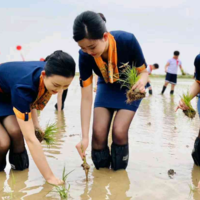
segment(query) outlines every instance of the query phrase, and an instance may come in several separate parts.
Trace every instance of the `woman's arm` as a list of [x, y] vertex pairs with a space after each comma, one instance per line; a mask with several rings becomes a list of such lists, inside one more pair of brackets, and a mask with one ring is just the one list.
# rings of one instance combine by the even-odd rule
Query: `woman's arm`
[[[192, 99], [199, 93], [200, 93], [200, 86], [198, 82], [197, 84], [196, 80], [191, 87], [189, 93], [189, 94]], [[178, 108], [177, 106], [176, 111], [180, 108], [180, 109], [185, 110], [189, 109], [188, 108], [182, 100], [180, 100], [179, 103]]]
[[32, 109], [31, 112], [32, 119], [34, 127], [40, 129], [42, 128], [40, 127], [38, 118], [37, 111], [36, 109]]
[[191, 87], [189, 93], [190, 97], [193, 99], [199, 92], [200, 94], [200, 84], [195, 81]]
[[[82, 159], [84, 158], [85, 154], [85, 150], [87, 149], [89, 141], [89, 133], [90, 123], [91, 115], [91, 111], [93, 100], [93, 84], [90, 84], [90, 85], [81, 89], [82, 96], [81, 101], [81, 120], [82, 134], [82, 138], [81, 142], [79, 142], [76, 146], [77, 149]], [[82, 153], [82, 149], [83, 147], [83, 151]]]
[[34, 161], [41, 173], [46, 180], [48, 182], [56, 185], [63, 184], [63, 181], [56, 178], [50, 168], [48, 164], [45, 156], [41, 145], [37, 138], [36, 139], [35, 132], [32, 118], [28, 121], [24, 121], [18, 118], [17, 119], [18, 123], [25, 139], [31, 154]]

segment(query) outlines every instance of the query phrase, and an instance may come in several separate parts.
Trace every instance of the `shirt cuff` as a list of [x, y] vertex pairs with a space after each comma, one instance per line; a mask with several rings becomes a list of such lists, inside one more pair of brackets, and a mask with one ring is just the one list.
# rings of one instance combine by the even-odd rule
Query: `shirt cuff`
[[29, 112], [23, 113], [21, 113], [17, 108], [13, 107], [13, 110], [17, 118], [18, 118], [24, 121], [29, 121], [27, 120], [31, 119], [31, 112], [27, 113]]
[[88, 79], [84, 81], [80, 78], [80, 83], [81, 87], [86, 87], [92, 84], [93, 79], [93, 75], [91, 75]]

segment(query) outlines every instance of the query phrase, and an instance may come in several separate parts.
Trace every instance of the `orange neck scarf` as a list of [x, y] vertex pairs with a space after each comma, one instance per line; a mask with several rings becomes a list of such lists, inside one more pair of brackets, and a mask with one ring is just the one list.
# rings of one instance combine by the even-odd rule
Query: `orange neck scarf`
[[45, 88], [44, 81], [42, 75], [40, 77], [39, 89], [38, 90], [38, 95], [35, 101], [31, 106], [32, 109], [43, 110], [44, 106], [45, 107], [52, 95], [53, 94], [50, 94], [47, 90], [45, 93]]
[[108, 40], [109, 44], [108, 49], [108, 64], [103, 61], [102, 57], [94, 58], [97, 65], [101, 72], [106, 83], [111, 82], [109, 83], [113, 83], [118, 80], [119, 76], [119, 73], [117, 65], [117, 51], [116, 42], [113, 36], [109, 33], [108, 34]]

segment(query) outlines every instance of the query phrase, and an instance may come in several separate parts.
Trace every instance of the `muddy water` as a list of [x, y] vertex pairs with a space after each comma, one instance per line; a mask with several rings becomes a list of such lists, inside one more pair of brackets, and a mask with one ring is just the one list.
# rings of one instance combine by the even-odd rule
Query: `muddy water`
[[[181, 111], [174, 112], [177, 103], [182, 92], [187, 90], [193, 81], [180, 79], [174, 96], [170, 97], [168, 88], [163, 96], [159, 95], [164, 81], [163, 79], [152, 79], [151, 83], [153, 87], [153, 96], [144, 99], [131, 125], [129, 134], [130, 152], [129, 164], [127, 170], [114, 172], [110, 170], [103, 169], [98, 171], [94, 167], [91, 160], [90, 151], [90, 146], [87, 151], [87, 160], [91, 167], [89, 175], [89, 182], [85, 183], [85, 174], [81, 166], [81, 161], [75, 148], [76, 143], [80, 140], [80, 119], [79, 115], [80, 103], [80, 90], [77, 77], [69, 89], [69, 91], [64, 112], [59, 114], [54, 111], [54, 104], [56, 101], [56, 96], [52, 98], [44, 112], [40, 112], [40, 122], [43, 127], [49, 122], [56, 122], [59, 128], [59, 132], [57, 136], [56, 144], [50, 149], [44, 146], [44, 150], [50, 165], [56, 176], [61, 177], [64, 165], [67, 171], [76, 170], [68, 176], [68, 182], [71, 186], [69, 199], [82, 200], [102, 200], [106, 199], [115, 200], [127, 200], [131, 199], [138, 200], [180, 200], [189, 199], [200, 200], [200, 195], [197, 191], [190, 194], [190, 185], [196, 186], [200, 178], [200, 168], [193, 165], [193, 161], [191, 157], [191, 152], [193, 148], [193, 144], [198, 132], [199, 124], [199, 120], [197, 116], [194, 120], [188, 120]], [[52, 186], [48, 185], [41, 175], [30, 157], [30, 169], [22, 172], [10, 172], [10, 167], [8, 164], [5, 171], [0, 173], [0, 193], [1, 199], [24, 199], [28, 200], [51, 199], [60, 199], [57, 193], [52, 192]], [[172, 179], [168, 175], [168, 169], [174, 169], [176, 173]], [[196, 98], [192, 103], [196, 109]]]

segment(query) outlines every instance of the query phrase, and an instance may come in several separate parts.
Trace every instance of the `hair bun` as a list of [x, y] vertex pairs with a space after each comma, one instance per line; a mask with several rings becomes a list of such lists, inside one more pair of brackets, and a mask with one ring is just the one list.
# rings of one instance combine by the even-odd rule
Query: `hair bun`
[[106, 22], [106, 18], [105, 17], [102, 13], [98, 13], [100, 16], [104, 21], [105, 22]]

